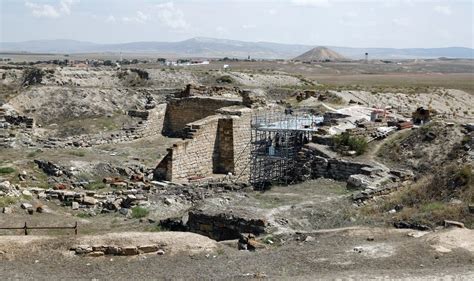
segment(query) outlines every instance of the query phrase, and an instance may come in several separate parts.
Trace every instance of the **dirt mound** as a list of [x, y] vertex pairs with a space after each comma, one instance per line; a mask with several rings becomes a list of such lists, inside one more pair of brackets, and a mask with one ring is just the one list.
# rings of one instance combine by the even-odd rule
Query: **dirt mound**
[[126, 110], [145, 104], [145, 96], [148, 94], [154, 94], [159, 99], [159, 93], [155, 94], [154, 90], [142, 89], [118, 88], [73, 88], [49, 86], [43, 86], [29, 88], [9, 101], [9, 104], [13, 106], [18, 111], [33, 117], [40, 123], [63, 122], [67, 120], [100, 116], [104, 116], [107, 114], [122, 113]]
[[27, 253], [31, 254], [46, 250], [51, 251], [58, 251], [63, 254], [66, 255], [71, 247], [79, 245], [112, 245], [120, 247], [143, 245], [161, 245], [166, 252], [172, 254], [182, 252], [192, 253], [211, 252], [217, 249], [217, 242], [206, 237], [194, 233], [174, 232], [124, 232], [120, 233], [110, 233], [102, 235], [89, 235], [73, 237], [30, 236], [26, 236], [19, 238], [19, 236], [3, 236], [0, 242], [0, 251], [6, 253], [3, 257], [10, 260]]
[[255, 73], [233, 72], [217, 72], [215, 77], [221, 77], [218, 75], [229, 75], [235, 82], [244, 86], [253, 87], [266, 87], [264, 88], [273, 87], [287, 86], [290, 85], [297, 86], [302, 84], [301, 79], [293, 76], [281, 73], [282, 74], [261, 74]]
[[324, 47], [316, 47], [306, 52], [299, 56], [294, 58], [294, 60], [299, 61], [338, 61], [347, 60], [347, 58], [346, 58], [340, 54], [328, 48]]
[[427, 240], [436, 251], [443, 252], [450, 252], [454, 249], [461, 248], [470, 252], [474, 254], [474, 239], [472, 239], [474, 236], [474, 231], [469, 229], [463, 228], [453, 228], [442, 231], [428, 234], [426, 237]]
[[444, 165], [448, 162], [458, 158], [459, 149], [458, 145], [461, 141], [463, 137], [460, 127], [456, 126], [447, 126], [445, 123], [433, 122], [432, 123], [406, 133], [399, 138], [384, 144], [378, 154], [381, 158], [381, 160], [397, 166], [412, 169], [417, 172], [423, 173], [427, 173], [431, 171], [437, 171], [439, 167]]
[[412, 114], [418, 107], [429, 107], [435, 112], [437, 116], [441, 117], [446, 120], [458, 120], [462, 122], [472, 122], [472, 117], [474, 113], [471, 108], [474, 103], [474, 95], [464, 91], [452, 89], [424, 89], [418, 90], [411, 88], [402, 92], [381, 92], [373, 91], [373, 92], [353, 90], [333, 91], [333, 93], [341, 98], [345, 102], [356, 102], [371, 107], [375, 106], [380, 108], [388, 106], [396, 109], [398, 113], [410, 119]]

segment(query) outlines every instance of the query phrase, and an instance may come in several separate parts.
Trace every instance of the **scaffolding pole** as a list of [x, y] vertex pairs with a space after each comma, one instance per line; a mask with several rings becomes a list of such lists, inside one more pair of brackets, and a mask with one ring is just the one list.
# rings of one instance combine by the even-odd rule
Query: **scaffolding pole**
[[282, 112], [266, 111], [262, 114], [255, 114], [252, 118], [251, 131], [251, 162], [250, 181], [255, 187], [263, 189], [274, 184], [283, 184], [287, 185], [292, 183], [294, 179], [294, 172], [297, 154], [302, 147], [309, 139], [313, 132], [317, 130], [314, 121], [314, 117], [305, 113], [303, 116], [286, 114]]

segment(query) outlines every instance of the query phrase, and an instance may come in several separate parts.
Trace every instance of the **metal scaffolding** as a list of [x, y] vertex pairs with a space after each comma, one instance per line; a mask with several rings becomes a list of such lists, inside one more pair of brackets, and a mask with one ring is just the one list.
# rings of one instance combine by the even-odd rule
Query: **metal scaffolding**
[[310, 141], [313, 132], [317, 130], [318, 124], [322, 122], [324, 118], [307, 113], [298, 113], [278, 111], [266, 111], [261, 113], [257, 113], [252, 116], [251, 129], [251, 158], [250, 183], [257, 188], [265, 188], [273, 184], [292, 184], [297, 154], [304, 144]]

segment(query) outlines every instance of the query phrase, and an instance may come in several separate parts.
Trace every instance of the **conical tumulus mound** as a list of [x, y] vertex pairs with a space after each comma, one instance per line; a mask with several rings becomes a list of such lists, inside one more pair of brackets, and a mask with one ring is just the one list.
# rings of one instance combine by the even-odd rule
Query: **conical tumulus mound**
[[328, 48], [324, 47], [316, 47], [294, 58], [293, 60], [300, 61], [307, 61], [305, 62], [312, 61], [338, 61], [349, 60], [340, 54]]

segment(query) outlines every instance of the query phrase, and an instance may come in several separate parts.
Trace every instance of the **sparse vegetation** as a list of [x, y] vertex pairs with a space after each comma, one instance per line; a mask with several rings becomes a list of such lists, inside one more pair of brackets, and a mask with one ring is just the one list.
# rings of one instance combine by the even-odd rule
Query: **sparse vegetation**
[[14, 168], [10, 167], [0, 167], [0, 175], [5, 175], [13, 173], [16, 171]]
[[152, 232], [158, 232], [165, 231], [165, 230], [161, 225], [157, 224], [152, 226], [151, 226], [147, 228], [147, 231]]
[[133, 68], [135, 69], [130, 69], [130, 71], [138, 74], [139, 78], [145, 80], [149, 80], [149, 73], [146, 71], [141, 69], [137, 69]]
[[432, 226], [442, 225], [444, 220], [457, 220], [465, 223], [467, 227], [474, 227], [474, 219], [467, 208], [467, 204], [474, 202], [474, 190], [472, 168], [470, 165], [464, 165], [450, 164], [434, 175], [426, 175], [405, 189], [393, 193], [380, 203], [370, 205], [363, 208], [363, 213], [378, 216], [382, 213], [385, 213], [397, 206], [402, 206], [402, 210], [388, 220], [395, 221], [400, 220]]
[[42, 150], [40, 149], [35, 149], [37, 150], [28, 153], [27, 156], [29, 158], [34, 158], [40, 154], [41, 152], [42, 154]]
[[6, 207], [16, 203], [18, 202], [18, 197], [4, 196], [2, 197], [0, 197], [0, 208]]
[[69, 151], [68, 154], [79, 157], [83, 157], [87, 154], [83, 151], [79, 150], [71, 150], [73, 151]]
[[142, 218], [148, 216], [149, 212], [150, 211], [146, 208], [138, 206], [132, 208], [132, 217], [137, 219]]
[[356, 151], [357, 155], [361, 155], [367, 151], [368, 145], [367, 140], [363, 137], [351, 136], [351, 135], [347, 133], [343, 133], [334, 137], [334, 142], [336, 149], [345, 146], [349, 147], [350, 150], [352, 150]]
[[32, 85], [39, 84], [42, 82], [43, 76], [45, 74], [43, 70], [39, 69], [40, 68], [32, 67], [34, 68], [29, 68], [24, 71], [23, 76], [22, 86], [28, 86]]
[[97, 190], [105, 188], [106, 186], [105, 184], [99, 181], [95, 182], [94, 182], [87, 184], [88, 185], [84, 186], [84, 189], [89, 190]]
[[232, 77], [228, 75], [225, 75], [220, 77], [215, 81], [218, 83], [225, 83], [230, 84], [235, 82], [233, 78]]
[[91, 217], [90, 214], [83, 212], [76, 214], [76, 217], [81, 218], [89, 218]]

